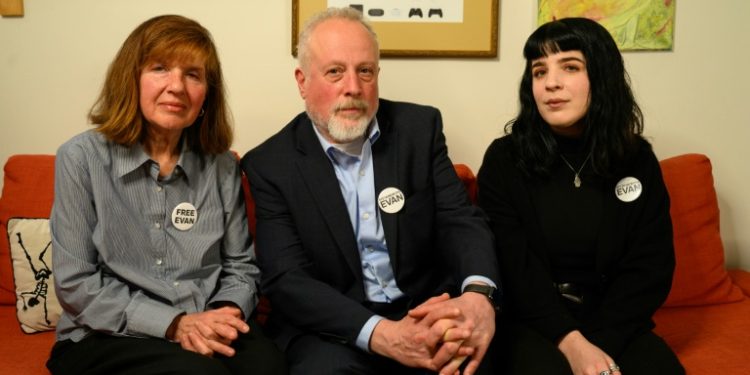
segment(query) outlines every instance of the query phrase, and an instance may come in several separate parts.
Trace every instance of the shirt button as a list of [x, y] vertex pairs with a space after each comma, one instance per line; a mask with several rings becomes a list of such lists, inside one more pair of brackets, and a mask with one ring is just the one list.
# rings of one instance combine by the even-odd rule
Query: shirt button
[[374, 250], [372, 246], [367, 246], [366, 249], [368, 252], [373, 252]]
[[180, 283], [176, 281], [174, 283], [173, 281], [173, 286], [177, 287], [178, 285], [179, 287]]
[[156, 229], [160, 229], [161, 228], [161, 224], [157, 222], [157, 223], [154, 224], [154, 225]]
[[157, 186], [156, 190], [157, 192], [161, 192], [163, 189], [163, 187], [161, 186]]
[[365, 170], [360, 170], [359, 172], [359, 176], [365, 176]]
[[370, 214], [366, 212], [362, 214], [363, 221], [364, 220], [365, 220], [369, 219], [370, 215]]
[[157, 264], [155, 265], [161, 265], [162, 263], [162, 259], [157, 259], [155, 263]]
[[387, 286], [387, 284], [384, 280], [382, 283], [381, 281], [381, 286], [382, 288], [386, 288]]

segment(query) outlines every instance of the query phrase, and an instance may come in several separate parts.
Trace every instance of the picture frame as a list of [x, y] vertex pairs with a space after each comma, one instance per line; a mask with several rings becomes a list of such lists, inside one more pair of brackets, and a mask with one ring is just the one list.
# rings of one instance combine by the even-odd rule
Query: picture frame
[[[381, 57], [440, 57], [495, 58], [498, 53], [498, 34], [499, 0], [448, 0], [454, 3], [460, 3], [463, 11], [461, 22], [429, 22], [426, 12], [430, 12], [428, 17], [433, 17], [433, 9], [424, 9], [421, 13], [421, 22], [401, 21], [391, 21], [385, 22], [366, 16], [378, 36]], [[307, 19], [314, 14], [327, 8], [329, 0], [292, 0], [292, 33], [291, 50], [293, 57], [297, 55], [296, 47], [299, 33]], [[378, 3], [372, 0], [345, 1], [345, 3], [358, 3], [361, 11], [368, 11], [367, 4]], [[416, 8], [412, 8], [407, 12], [414, 13]]]

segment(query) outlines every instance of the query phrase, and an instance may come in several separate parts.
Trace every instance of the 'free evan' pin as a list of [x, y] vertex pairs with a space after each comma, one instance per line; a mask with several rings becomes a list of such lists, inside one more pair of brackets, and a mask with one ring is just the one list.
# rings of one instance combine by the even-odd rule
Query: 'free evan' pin
[[615, 193], [618, 199], [624, 202], [631, 202], [637, 199], [641, 195], [642, 191], [642, 184], [637, 178], [633, 177], [625, 177], [619, 181], [616, 185], [615, 189]]
[[175, 207], [172, 213], [172, 223], [176, 229], [183, 231], [189, 230], [196, 223], [198, 216], [196, 208], [190, 203], [186, 202], [182, 202]]
[[380, 209], [384, 212], [391, 214], [399, 212], [403, 207], [405, 202], [405, 198], [402, 192], [398, 189], [394, 187], [389, 187], [382, 190], [378, 196], [378, 205]]

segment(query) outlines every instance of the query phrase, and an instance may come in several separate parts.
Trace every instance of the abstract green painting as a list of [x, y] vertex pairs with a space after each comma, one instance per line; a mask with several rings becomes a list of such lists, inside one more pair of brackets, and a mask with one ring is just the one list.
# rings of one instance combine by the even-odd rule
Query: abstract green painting
[[538, 21], [539, 25], [555, 19], [570, 17], [584, 17], [595, 20], [609, 30], [621, 50], [672, 50], [676, 0], [539, 0], [539, 6]]

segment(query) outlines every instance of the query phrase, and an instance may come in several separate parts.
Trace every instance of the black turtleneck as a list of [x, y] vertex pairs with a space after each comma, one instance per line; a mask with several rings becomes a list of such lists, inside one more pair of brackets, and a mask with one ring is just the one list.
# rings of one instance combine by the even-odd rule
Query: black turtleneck
[[[602, 216], [603, 192], [603, 180], [593, 174], [591, 159], [587, 161], [580, 173], [581, 185], [578, 189], [573, 184], [575, 173], [558, 154], [558, 161], [553, 165], [549, 178], [539, 183], [536, 189], [532, 190], [532, 197], [545, 241], [552, 270], [552, 277], [557, 282], [570, 282], [582, 284], [588, 284], [597, 282], [595, 271], [596, 244]], [[576, 171], [581, 167], [589, 153], [580, 140], [556, 136], [559, 151]]]

